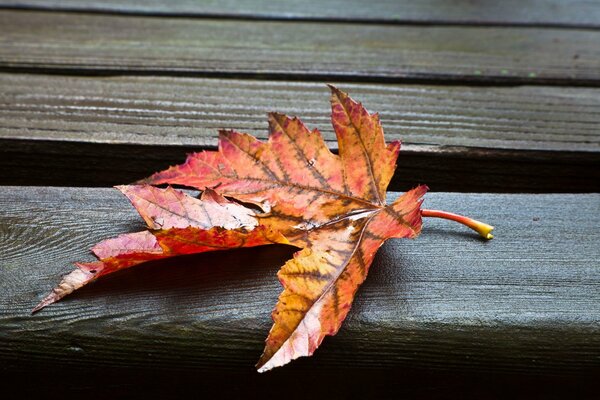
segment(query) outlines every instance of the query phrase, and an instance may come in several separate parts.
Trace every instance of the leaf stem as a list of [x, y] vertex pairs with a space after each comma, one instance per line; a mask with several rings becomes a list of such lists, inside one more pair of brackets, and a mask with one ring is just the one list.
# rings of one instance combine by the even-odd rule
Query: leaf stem
[[479, 235], [488, 240], [493, 238], [493, 236], [490, 232], [495, 228], [490, 225], [467, 217], [460, 215], [444, 211], [422, 209], [422, 217], [433, 217], [446, 219], [454, 221], [463, 224], [479, 233]]

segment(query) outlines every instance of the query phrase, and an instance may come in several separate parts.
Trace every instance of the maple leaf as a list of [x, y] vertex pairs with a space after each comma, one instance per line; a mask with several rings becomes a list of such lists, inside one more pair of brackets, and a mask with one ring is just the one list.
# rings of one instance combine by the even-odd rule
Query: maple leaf
[[378, 114], [370, 115], [364, 107], [332, 86], [332, 121], [338, 141], [339, 155], [331, 153], [317, 130], [309, 131], [300, 120], [275, 113], [269, 115], [270, 136], [266, 144], [249, 135], [232, 131], [220, 131], [218, 152], [207, 151], [190, 155], [184, 164], [153, 175], [143, 182], [150, 184], [178, 184], [200, 189], [217, 188], [223, 195], [269, 208], [269, 213], [257, 216], [261, 224], [285, 235], [291, 244], [303, 248], [279, 270], [278, 277], [285, 288], [272, 315], [274, 323], [267, 339], [265, 351], [258, 363], [259, 372], [285, 364], [296, 357], [312, 355], [326, 335], [334, 335], [339, 329], [349, 310], [358, 287], [364, 281], [377, 249], [389, 238], [414, 238], [421, 230], [420, 199], [428, 188], [420, 186], [406, 193], [390, 205], [385, 205], [386, 189], [394, 172], [400, 145], [397, 141], [386, 146]]
[[[325, 336], [337, 333], [350, 308], [357, 290], [366, 277], [377, 249], [389, 238], [414, 238], [421, 232], [422, 215], [453, 219], [468, 225], [489, 239], [492, 226], [441, 211], [421, 210], [421, 199], [428, 188], [422, 185], [408, 191], [391, 204], [386, 204], [386, 189], [393, 175], [400, 147], [399, 141], [386, 145], [378, 115], [368, 113], [363, 106], [331, 85], [332, 122], [338, 140], [339, 154], [331, 153], [318, 130], [309, 131], [300, 120], [276, 113], [269, 114], [270, 135], [266, 143], [249, 135], [232, 131], [220, 131], [218, 151], [206, 151], [190, 155], [185, 163], [155, 174], [133, 186], [118, 187], [131, 201], [146, 222], [150, 231], [123, 235], [100, 243], [92, 249], [99, 261], [92, 263], [80, 263], [35, 310], [42, 308], [100, 276], [150, 260], [190, 253], [275, 243], [288, 243], [301, 249], [279, 271], [278, 276], [284, 289], [272, 314], [274, 324], [267, 338], [264, 352], [256, 367], [261, 372], [283, 365], [296, 358], [313, 354]], [[179, 185], [202, 190], [202, 199], [196, 199], [172, 188], [160, 189], [152, 185]], [[260, 211], [245, 207], [243, 203], [256, 205]], [[223, 195], [242, 203], [227, 200]]]

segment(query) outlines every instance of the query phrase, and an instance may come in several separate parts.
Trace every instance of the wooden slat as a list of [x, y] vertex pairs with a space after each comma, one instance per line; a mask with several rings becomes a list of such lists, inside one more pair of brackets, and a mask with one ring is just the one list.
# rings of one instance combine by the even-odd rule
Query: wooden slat
[[120, 72], [135, 73], [202, 74], [292, 77], [309, 77], [313, 79], [342, 79], [395, 80], [403, 79], [495, 82], [571, 84], [598, 84], [600, 80], [600, 31], [551, 29], [465, 27], [432, 27], [356, 24], [328, 24], [320, 23], [133, 17], [60, 13], [5, 11], [0, 12], [0, 68], [35, 69], [93, 73]]
[[[308, 370], [323, 377], [323, 386], [352, 384], [326, 380], [327, 374], [348, 372], [428, 369], [453, 372], [559, 376], [585, 377], [600, 372], [600, 249], [597, 238], [600, 233], [600, 195], [505, 195], [428, 193], [425, 206], [465, 213], [496, 225], [496, 239], [485, 243], [462, 227], [437, 220], [426, 220], [422, 236], [415, 240], [392, 240], [382, 247], [340, 333], [326, 341], [314, 357], [297, 361], [279, 374], [269, 375], [272, 383], [282, 377], [296, 379]], [[47, 371], [82, 371], [142, 368], [193, 372], [198, 375], [221, 370], [251, 372], [270, 326], [270, 312], [281, 288], [274, 273], [295, 249], [279, 247], [188, 257], [135, 268], [96, 283], [31, 317], [30, 308], [71, 268], [71, 261], [91, 259], [87, 249], [101, 239], [143, 228], [128, 201], [113, 189], [2, 187], [0, 191], [0, 361], [6, 371], [50, 367]]]
[[[217, 129], [229, 128], [251, 133], [263, 139], [267, 137], [267, 113], [273, 111], [299, 116], [308, 126], [320, 129], [332, 147], [337, 143], [330, 122], [329, 90], [324, 83], [253, 80], [155, 77], [85, 77], [15, 74], [0, 74], [0, 137], [4, 138], [158, 145], [215, 146]], [[487, 87], [336, 83], [339, 87], [380, 115], [388, 140], [401, 140], [409, 147], [423, 146], [474, 147], [493, 149], [600, 152], [600, 88], [566, 88], [529, 86], [509, 87]]]
[[[1, 184], [22, 184], [104, 186], [136, 180], [171, 164], [182, 162], [187, 152], [215, 146], [218, 128], [230, 128], [251, 133], [263, 139], [267, 136], [266, 112], [278, 111], [301, 117], [308, 126], [320, 128], [332, 149], [337, 145], [329, 120], [328, 89], [321, 83], [155, 77], [70, 77], [0, 73], [0, 167], [9, 172], [0, 177]], [[401, 190], [419, 183], [426, 183], [436, 190], [491, 191], [600, 191], [600, 116], [600, 89], [540, 87], [479, 87], [357, 84], [340, 83], [339, 87], [349, 92], [370, 110], [380, 112], [387, 140], [402, 140], [404, 145], [393, 187]]]
[[135, 13], [157, 15], [218, 16], [253, 18], [310, 19], [418, 23], [455, 24], [525, 24], [565, 26], [600, 26], [600, 2], [579, 0], [521, 0], [496, 1], [490, 0], [473, 2], [468, 0], [449, 1], [445, 0], [424, 0], [420, 1], [398, 0], [307, 0], [303, 1], [289, 0], [270, 1], [258, 0], [197, 1], [193, 0], [161, 1], [135, 0], [0, 0], [0, 7], [11, 7], [98, 12]]

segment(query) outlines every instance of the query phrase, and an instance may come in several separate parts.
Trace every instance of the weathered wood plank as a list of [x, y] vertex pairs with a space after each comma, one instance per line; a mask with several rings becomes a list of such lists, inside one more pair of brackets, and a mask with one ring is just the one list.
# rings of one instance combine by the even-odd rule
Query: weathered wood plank
[[[104, 186], [136, 180], [166, 166], [184, 161], [185, 153], [215, 145], [218, 128], [230, 128], [252, 133], [263, 139], [267, 136], [266, 112], [277, 111], [300, 116], [308, 126], [320, 128], [332, 149], [336, 144], [329, 120], [328, 90], [322, 83], [152, 77], [70, 77], [0, 73], [0, 167], [11, 172], [0, 176], [1, 184], [22, 184]], [[434, 190], [492, 191], [600, 191], [600, 133], [596, 128], [600, 123], [600, 89], [537, 87], [480, 87], [355, 84], [339, 84], [370, 109], [379, 111], [388, 140], [403, 140], [404, 146], [393, 188], [401, 189], [426, 181]]]
[[490, 24], [576, 26], [600, 27], [600, 2], [579, 0], [510, 0], [501, 2], [490, 0], [473, 2], [468, 0], [451, 1], [439, 0], [410, 1], [406, 0], [307, 0], [300, 2], [293, 0], [268, 1], [262, 0], [229, 0], [225, 1], [211, 0], [198, 1], [192, 0], [163, 1], [157, 0], [97, 0], [93, 1], [75, 0], [0, 0], [0, 7], [97, 12], [132, 13], [156, 15], [219, 16], [251, 18], [302, 19], [364, 21], [445, 24]]
[[[509, 195], [428, 193], [425, 206], [470, 214], [496, 225], [497, 237], [484, 243], [460, 227], [428, 219], [421, 237], [413, 241], [392, 240], [382, 247], [341, 332], [335, 337], [326, 339], [318, 354], [285, 367], [294, 379], [305, 372], [381, 371], [426, 369], [448, 371], [480, 372], [579, 377], [592, 376], [600, 371], [600, 246], [600, 195]], [[3, 187], [0, 192], [0, 360], [7, 370], [51, 365], [53, 371], [105, 369], [132, 367], [185, 371], [251, 371], [270, 326], [269, 314], [281, 288], [274, 273], [294, 250], [281, 247], [188, 257], [135, 268], [98, 282], [34, 316], [28, 315], [31, 308], [76, 260], [89, 259], [88, 248], [103, 238], [143, 228], [133, 209], [121, 195], [112, 189]]]
[[[337, 143], [330, 122], [329, 90], [324, 83], [255, 80], [155, 77], [85, 77], [15, 74], [0, 74], [0, 137], [15, 139], [84, 141], [110, 143], [160, 145], [215, 146], [217, 129], [229, 128], [251, 133], [263, 139], [267, 137], [266, 113], [276, 111], [299, 116], [308, 125], [319, 129], [332, 146]], [[565, 88], [529, 86], [509, 87], [488, 87], [339, 83], [338, 86], [363, 103], [368, 109], [379, 112], [388, 140], [401, 140], [410, 147], [420, 146], [473, 147], [495, 149], [600, 152], [600, 88]]]
[[573, 84], [599, 84], [600, 78], [600, 31], [586, 30], [468, 27], [430, 27], [362, 24], [329, 24], [310, 22], [284, 22], [139, 17], [57, 13], [10, 11], [0, 11], [0, 68], [102, 73], [159, 73], [178, 74], [268, 76], [322, 79], [398, 80], [402, 79], [493, 82]]

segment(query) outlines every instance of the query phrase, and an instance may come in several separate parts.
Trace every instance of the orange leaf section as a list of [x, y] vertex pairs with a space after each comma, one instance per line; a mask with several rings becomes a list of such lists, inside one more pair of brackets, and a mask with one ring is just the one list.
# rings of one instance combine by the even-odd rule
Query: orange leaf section
[[354, 196], [378, 205], [385, 205], [386, 190], [395, 170], [396, 162], [400, 148], [400, 143], [396, 141], [386, 146], [384, 139], [383, 131], [378, 114], [370, 115], [360, 103], [356, 103], [344, 93], [332, 87], [332, 121], [338, 140], [340, 157], [344, 166], [344, 180], [348, 191]]
[[412, 238], [419, 234], [421, 227], [421, 198], [427, 190], [426, 186], [420, 186], [406, 193], [390, 205], [385, 205], [386, 189], [394, 172], [400, 144], [396, 142], [386, 145], [378, 115], [368, 113], [363, 106], [335, 87], [331, 87], [332, 123], [338, 140], [339, 156], [330, 152], [318, 130], [309, 131], [300, 120], [275, 113], [269, 115], [270, 136], [267, 142], [262, 142], [249, 135], [232, 131], [220, 131], [218, 151], [207, 151], [190, 155], [185, 163], [155, 174], [142, 182], [150, 184], [179, 184], [203, 190], [212, 188], [229, 197], [258, 205], [266, 212], [256, 215], [260, 224], [285, 235], [292, 244], [302, 248], [277, 274], [284, 288], [273, 314], [274, 324], [267, 339], [265, 350], [257, 366], [261, 372], [283, 365], [298, 357], [311, 355], [327, 335], [335, 335], [350, 309], [356, 291], [365, 278], [377, 250], [389, 237]]
[[311, 231], [308, 236], [309, 246], [295, 254], [294, 258], [286, 263], [279, 272], [278, 276], [285, 289], [280, 296], [278, 303], [272, 315], [274, 323], [267, 340], [265, 350], [257, 365], [260, 373], [285, 364], [298, 357], [312, 355], [326, 335], [335, 335], [339, 329], [349, 310], [357, 290], [366, 277], [376, 252], [388, 237], [402, 237], [413, 238], [420, 233], [421, 226], [420, 209], [421, 199], [427, 187], [421, 186], [406, 193], [392, 205], [376, 212], [367, 212], [347, 218], [343, 218], [333, 223]]
[[184, 185], [202, 190], [216, 187], [221, 194], [272, 209], [268, 224], [288, 236], [293, 243], [294, 235], [313, 226], [323, 224], [340, 215], [376, 208], [385, 204], [385, 191], [393, 174], [400, 146], [398, 141], [386, 146], [378, 116], [369, 114], [362, 106], [337, 89], [332, 87], [332, 119], [338, 140], [340, 155], [333, 154], [327, 147], [318, 130], [310, 131], [300, 120], [275, 113], [269, 115], [270, 135], [268, 141], [264, 143], [249, 135], [232, 131], [220, 131], [218, 152], [206, 151], [190, 155], [184, 164], [153, 175], [142, 182], [155, 185], [166, 183]]
[[265, 226], [259, 226], [253, 211], [236, 203], [230, 201], [211, 190], [204, 191], [200, 200], [171, 188], [161, 189], [150, 186], [122, 186], [118, 187], [131, 201], [152, 231], [146, 231], [121, 235], [101, 242], [91, 249], [100, 261], [85, 263], [76, 263], [77, 269], [66, 275], [55, 289], [35, 307], [34, 312], [56, 301], [100, 277], [148, 261], [181, 255], [236, 248], [288, 242], [281, 234]]

